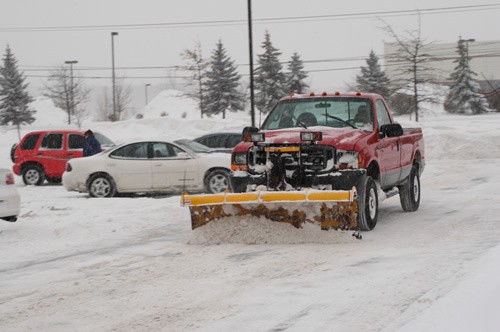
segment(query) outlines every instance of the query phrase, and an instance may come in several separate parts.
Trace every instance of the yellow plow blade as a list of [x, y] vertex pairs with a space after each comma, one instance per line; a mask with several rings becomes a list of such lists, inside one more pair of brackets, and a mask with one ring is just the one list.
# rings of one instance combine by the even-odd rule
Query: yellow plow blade
[[300, 191], [275, 192], [267, 191], [261, 191], [242, 193], [227, 193], [191, 195], [183, 192], [181, 199], [181, 206], [189, 206], [191, 215], [192, 229], [202, 226], [213, 220], [231, 217], [239, 217], [248, 216], [263, 217], [273, 221], [288, 223], [300, 229], [305, 222], [318, 224], [325, 230], [330, 229], [357, 230], [357, 216], [358, 208], [356, 191], [353, 186], [352, 190], [338, 191], [325, 191], [309, 189]]

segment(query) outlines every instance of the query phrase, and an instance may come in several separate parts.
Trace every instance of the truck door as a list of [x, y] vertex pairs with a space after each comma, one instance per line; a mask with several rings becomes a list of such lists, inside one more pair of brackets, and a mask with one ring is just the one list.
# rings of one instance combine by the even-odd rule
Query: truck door
[[47, 177], [53, 177], [57, 178], [61, 177], [63, 172], [64, 172], [67, 160], [67, 152], [64, 148], [64, 133], [53, 133], [49, 132], [44, 135], [38, 151], [38, 157], [44, 168], [45, 173]]
[[[383, 137], [385, 138], [380, 138], [376, 148], [378, 157], [381, 174], [381, 178], [380, 179], [382, 188], [387, 188], [393, 186], [399, 181], [401, 174], [401, 154], [400, 137]], [[388, 111], [384, 103], [380, 98], [376, 102], [376, 111], [378, 123], [378, 128], [385, 124], [390, 124], [391, 120], [389, 116]]]

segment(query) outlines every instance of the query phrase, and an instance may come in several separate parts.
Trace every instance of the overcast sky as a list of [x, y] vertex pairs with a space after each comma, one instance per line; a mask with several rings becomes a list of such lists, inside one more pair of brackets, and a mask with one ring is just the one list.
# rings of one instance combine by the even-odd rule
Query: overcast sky
[[[247, 78], [249, 58], [248, 45], [247, 0], [145, 0], [141, 1], [123, 0], [17, 0], [3, 2], [0, 14], [0, 46], [2, 55], [8, 43], [18, 60], [18, 64], [28, 77], [33, 95], [37, 95], [40, 85], [48, 74], [45, 70], [60, 65], [69, 60], [78, 60], [75, 69], [100, 68], [102, 70], [81, 70], [84, 76], [89, 77], [88, 84], [94, 86], [111, 86], [111, 31], [120, 33], [115, 38], [115, 64], [118, 76], [125, 76], [143, 94], [144, 84], [151, 83], [151, 95], [173, 82], [165, 77], [186, 75], [167, 68], [185, 64], [179, 55], [184, 49], [193, 48], [196, 42], [201, 42], [204, 57], [208, 58], [216, 43], [220, 39], [231, 57], [239, 65], [240, 73]], [[353, 80], [358, 71], [343, 69], [365, 65], [364, 61], [338, 61], [347, 58], [366, 57], [372, 48], [377, 54], [382, 54], [384, 41], [391, 41], [380, 28], [383, 23], [376, 17], [381, 17], [401, 34], [416, 27], [417, 17], [406, 11], [422, 10], [422, 34], [428, 41], [455, 42], [460, 36], [482, 41], [499, 39], [497, 23], [500, 11], [500, 5], [492, 7], [455, 8], [463, 6], [479, 6], [498, 3], [490, 1], [479, 2], [444, 0], [396, 1], [372, 0], [342, 1], [252, 0], [254, 48], [254, 63], [260, 53], [265, 30], [269, 31], [273, 45], [282, 52], [281, 61], [288, 61], [293, 53], [297, 52], [305, 62], [306, 70], [310, 71], [309, 83], [315, 91], [330, 91], [340, 89]], [[343, 16], [332, 16], [344, 14], [359, 14], [402, 11], [398, 13]], [[159, 67], [146, 70], [134, 69], [130, 67]], [[193, 24], [196, 22], [212, 22], [208, 24]], [[225, 21], [218, 24], [213, 21]]]

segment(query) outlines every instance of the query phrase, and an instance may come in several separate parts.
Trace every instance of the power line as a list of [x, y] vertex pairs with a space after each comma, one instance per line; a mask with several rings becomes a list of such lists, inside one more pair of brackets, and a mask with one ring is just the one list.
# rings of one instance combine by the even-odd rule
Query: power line
[[[255, 19], [252, 21], [257, 24], [292, 23], [323, 20], [357, 19], [379, 17], [407, 16], [420, 14], [424, 15], [429, 14], [439, 14], [457, 12], [467, 12], [500, 9], [500, 4], [487, 4], [463, 6], [441, 7], [405, 10], [379, 11], [351, 13], [320, 15], [279, 17]], [[247, 24], [247, 19], [235, 19], [231, 20], [195, 21], [175, 22], [149, 23], [127, 24], [103, 25], [88, 25], [33, 27], [1, 27], [0, 32], [43, 32], [95, 30], [126, 29], [140, 29], [163, 28], [198, 27], [216, 26], [239, 25]]]

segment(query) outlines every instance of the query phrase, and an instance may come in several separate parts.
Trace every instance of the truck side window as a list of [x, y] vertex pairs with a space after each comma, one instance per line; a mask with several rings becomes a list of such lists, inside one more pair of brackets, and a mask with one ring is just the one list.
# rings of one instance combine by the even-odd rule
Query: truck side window
[[36, 144], [37, 143], [40, 136], [40, 134], [34, 134], [29, 136], [24, 140], [24, 141], [21, 146], [21, 150], [32, 150], [35, 148]]
[[68, 141], [68, 149], [72, 150], [75, 149], [83, 149], [84, 144], [85, 142], [85, 137], [79, 134], [69, 134]]
[[46, 134], [43, 139], [41, 144], [41, 148], [50, 149], [62, 149], [63, 135], [61, 134]]
[[378, 99], [377, 101], [376, 99], [376, 110], [378, 121], [378, 127], [380, 128], [382, 125], [391, 123], [391, 121], [388, 114], [388, 110], [387, 109], [382, 101], [383, 100]]

